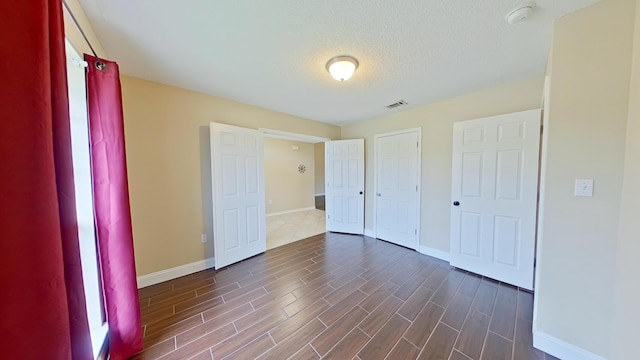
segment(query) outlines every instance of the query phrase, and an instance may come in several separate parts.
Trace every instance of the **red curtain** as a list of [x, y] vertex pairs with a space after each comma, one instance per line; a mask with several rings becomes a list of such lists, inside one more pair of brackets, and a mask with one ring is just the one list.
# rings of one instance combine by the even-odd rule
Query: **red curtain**
[[77, 228], [66, 78], [62, 5], [60, 0], [33, 0], [29, 1], [0, 1], [0, 290], [0, 358], [9, 359], [92, 359], [92, 355], [83, 289]]
[[[109, 324], [110, 356], [114, 360], [124, 359], [142, 350], [142, 331], [140, 317], [134, 258], [125, 151], [123, 113], [121, 98], [121, 90], [118, 67], [116, 63], [85, 55], [85, 60], [89, 63], [87, 75], [87, 88], [92, 169], [95, 210], [100, 258], [106, 305], [107, 320]], [[99, 62], [107, 67], [99, 67], [95, 65]]]

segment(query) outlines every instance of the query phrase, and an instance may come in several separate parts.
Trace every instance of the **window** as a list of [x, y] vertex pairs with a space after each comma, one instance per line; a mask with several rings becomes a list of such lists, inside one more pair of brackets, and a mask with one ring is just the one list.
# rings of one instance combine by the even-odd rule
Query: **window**
[[102, 286], [99, 272], [95, 225], [90, 158], [86, 92], [85, 68], [86, 64], [67, 40], [66, 42], [67, 70], [71, 127], [72, 152], [74, 173], [75, 191], [80, 249], [88, 319], [91, 335], [94, 358], [97, 358], [104, 343], [108, 331], [108, 327], [105, 321], [102, 292]]

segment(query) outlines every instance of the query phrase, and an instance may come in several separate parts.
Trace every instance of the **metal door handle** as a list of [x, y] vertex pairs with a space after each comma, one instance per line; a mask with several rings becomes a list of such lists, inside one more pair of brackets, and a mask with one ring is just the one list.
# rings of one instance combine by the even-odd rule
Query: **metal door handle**
[[382, 196], [382, 194], [380, 193], [376, 193], [377, 196]]
[[460, 202], [458, 201], [454, 201], [453, 204], [455, 206], [459, 206], [460, 204]]

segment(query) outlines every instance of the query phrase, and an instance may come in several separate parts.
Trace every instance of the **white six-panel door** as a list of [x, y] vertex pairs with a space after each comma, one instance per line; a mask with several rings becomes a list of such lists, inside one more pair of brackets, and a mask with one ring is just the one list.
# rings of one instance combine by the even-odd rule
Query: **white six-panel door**
[[540, 129], [541, 112], [537, 109], [516, 113], [454, 123], [453, 134], [452, 192], [451, 221], [451, 265], [531, 290], [533, 285], [537, 200]]
[[215, 269], [218, 269], [266, 251], [265, 208], [263, 136], [259, 131], [211, 122], [210, 127], [211, 141], [214, 242]]
[[329, 141], [325, 143], [325, 175], [326, 187], [325, 191], [326, 209], [326, 221], [327, 231], [360, 234], [364, 234], [364, 139]]
[[417, 251], [419, 243], [418, 235], [419, 193], [419, 141], [420, 133], [418, 128], [406, 132], [387, 134], [376, 136], [376, 152], [375, 156], [376, 162], [376, 237]]

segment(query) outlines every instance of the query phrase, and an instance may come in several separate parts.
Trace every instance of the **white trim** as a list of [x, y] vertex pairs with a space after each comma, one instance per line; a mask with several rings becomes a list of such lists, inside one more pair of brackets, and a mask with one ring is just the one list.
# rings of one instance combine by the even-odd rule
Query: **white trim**
[[99, 359], [102, 351], [104, 350], [104, 346], [108, 335], [108, 330], [109, 328], [107, 323], [103, 323], [99, 328], [90, 329], [90, 334], [91, 340], [94, 359]]
[[314, 210], [316, 209], [314, 205], [313, 207], [308, 207], [295, 209], [277, 212], [270, 213], [266, 214], [266, 217], [274, 216], [278, 215], [282, 215], [292, 213], [305, 211]]
[[584, 360], [605, 360], [605, 358], [563, 341], [541, 331], [533, 331], [533, 346], [538, 349], [549, 354], [561, 359]]
[[283, 131], [264, 128], [259, 128], [258, 130], [263, 133], [265, 137], [296, 141], [301, 142], [311, 143], [313, 144], [332, 140], [327, 138], [309, 135], [290, 132]]
[[375, 239], [376, 238], [376, 234], [374, 230], [370, 230], [365, 228], [364, 231], [364, 235]]
[[417, 127], [413, 128], [409, 128], [380, 134], [373, 135], [376, 137], [381, 137], [398, 135], [405, 134], [413, 132], [418, 132], [421, 136], [422, 127]]
[[314, 194], [314, 196], [325, 196], [325, 193], [320, 193], [322, 194]]
[[[536, 248], [534, 255], [535, 256], [534, 267], [534, 289], [539, 289], [541, 278], [540, 264], [542, 259], [540, 255], [542, 250], [544, 235], [545, 196], [546, 192], [546, 178], [548, 159], [548, 145], [549, 123], [549, 112], [550, 86], [551, 78], [548, 74], [545, 78], [543, 96], [543, 107], [541, 124], [542, 128], [541, 141], [539, 171], [538, 198], [537, 218], [538, 216], [537, 225]], [[532, 328], [536, 332], [538, 324], [538, 297], [534, 295], [533, 310], [533, 317]]]
[[422, 254], [430, 256], [444, 261], [449, 262], [450, 260], [450, 254], [449, 252], [440, 250], [423, 245], [419, 245], [419, 249], [418, 251]]
[[214, 257], [164, 270], [137, 277], [138, 288], [141, 288], [156, 284], [183, 276], [187, 275], [214, 267], [215, 263], [215, 259]]

